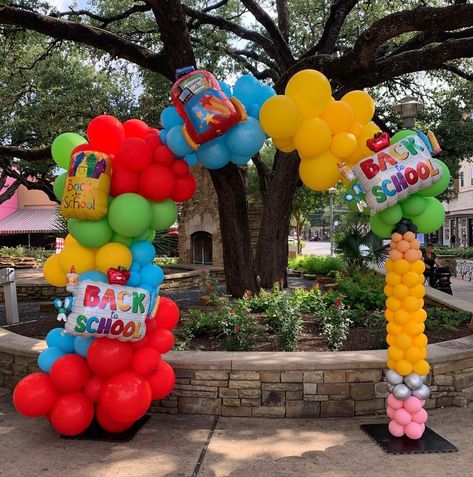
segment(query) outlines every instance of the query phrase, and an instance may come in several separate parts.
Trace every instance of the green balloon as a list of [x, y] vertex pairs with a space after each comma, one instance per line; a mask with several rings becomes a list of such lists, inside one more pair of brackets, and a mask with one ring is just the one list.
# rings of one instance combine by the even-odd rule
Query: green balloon
[[392, 234], [393, 229], [393, 225], [384, 223], [380, 218], [378, 213], [370, 217], [370, 226], [373, 233], [379, 237], [384, 238], [390, 238]]
[[150, 242], [152, 243], [155, 239], [156, 235], [156, 231], [152, 229], [149, 229], [149, 233], [147, 239], [146, 237], [146, 241]]
[[445, 211], [443, 205], [438, 199], [431, 197], [425, 197], [426, 206], [425, 209], [420, 215], [416, 216], [411, 219], [418, 228], [418, 233], [424, 233], [426, 234], [435, 232], [442, 226], [445, 220]]
[[128, 247], [130, 247], [133, 241], [134, 240], [130, 237], [126, 237], [116, 233], [117, 232], [114, 232], [112, 237], [111, 242], [115, 242], [120, 243]]
[[145, 198], [135, 193], [125, 193], [116, 197], [109, 206], [108, 221], [113, 230], [117, 233], [126, 237], [135, 237], [145, 232], [150, 226], [153, 216], [152, 208]]
[[434, 166], [439, 166], [442, 170], [442, 175], [439, 181], [433, 184], [426, 188], [419, 191], [418, 194], [424, 197], [434, 197], [439, 195], [447, 189], [450, 183], [451, 178], [451, 174], [446, 164], [438, 159], [434, 159], [432, 162]]
[[67, 173], [68, 172], [64, 172], [56, 177], [53, 184], [53, 191], [56, 197], [59, 201], [62, 201]]
[[394, 225], [398, 223], [402, 219], [403, 215], [403, 211], [399, 203], [385, 209], [381, 211], [377, 214], [380, 220], [386, 224], [390, 225]]
[[70, 156], [73, 149], [79, 145], [87, 143], [87, 140], [78, 134], [70, 132], [61, 134], [55, 138], [51, 146], [51, 151], [52, 157], [58, 166], [64, 169], [69, 169]]
[[150, 234], [151, 229], [146, 229], [143, 233], [133, 238], [134, 241], [143, 241], [147, 240], [147, 239]]
[[101, 220], [96, 221], [73, 219], [69, 219], [68, 226], [69, 231], [74, 238], [83, 246], [89, 248], [99, 248], [111, 241], [113, 232], [105, 216]]
[[150, 201], [152, 211], [152, 215], [151, 228], [157, 231], [167, 230], [173, 225], [177, 218], [177, 208], [175, 202], [170, 199], [165, 200], [160, 202], [156, 202]]
[[406, 199], [400, 202], [405, 217], [413, 217], [417, 216], [422, 213], [425, 209], [426, 203], [424, 198], [417, 194], [413, 194]]
[[413, 135], [417, 135], [417, 132], [413, 130], [405, 129], [398, 132], [391, 137], [391, 144], [394, 144], [405, 138]]

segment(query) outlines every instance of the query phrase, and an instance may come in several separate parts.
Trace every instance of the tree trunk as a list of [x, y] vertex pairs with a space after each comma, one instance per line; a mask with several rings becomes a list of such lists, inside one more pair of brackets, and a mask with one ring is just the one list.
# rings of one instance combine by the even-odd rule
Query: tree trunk
[[276, 283], [287, 282], [288, 238], [292, 202], [299, 180], [298, 168], [299, 164], [299, 159], [296, 153], [287, 154], [277, 151], [272, 179], [264, 200], [264, 208], [256, 254], [256, 271], [260, 278], [260, 285], [264, 288], [270, 288]]
[[259, 287], [256, 279], [255, 264], [252, 251], [249, 226], [247, 197], [244, 179], [239, 168], [233, 164], [230, 164], [219, 170], [209, 170], [212, 181], [217, 194], [225, 274], [227, 290], [233, 297], [240, 297], [244, 294], [245, 290], [258, 291]]

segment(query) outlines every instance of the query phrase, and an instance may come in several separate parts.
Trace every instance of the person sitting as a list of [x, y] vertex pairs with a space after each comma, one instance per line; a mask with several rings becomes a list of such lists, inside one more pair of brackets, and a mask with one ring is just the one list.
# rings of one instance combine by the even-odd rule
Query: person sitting
[[429, 283], [431, 286], [433, 275], [434, 269], [441, 266], [440, 262], [436, 255], [433, 251], [433, 243], [427, 243], [425, 251], [423, 253], [423, 260], [425, 264], [425, 269], [424, 273], [425, 279], [429, 278]]

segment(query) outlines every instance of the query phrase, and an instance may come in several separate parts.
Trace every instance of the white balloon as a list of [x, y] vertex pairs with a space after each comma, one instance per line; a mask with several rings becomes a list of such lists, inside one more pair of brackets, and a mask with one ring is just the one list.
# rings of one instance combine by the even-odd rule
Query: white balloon
[[422, 400], [424, 400], [428, 399], [430, 395], [430, 391], [429, 387], [424, 384], [418, 389], [413, 391], [412, 390], [412, 395]]
[[403, 381], [403, 377], [394, 370], [389, 369], [385, 373], [386, 379], [389, 384], [394, 385], [401, 384]]

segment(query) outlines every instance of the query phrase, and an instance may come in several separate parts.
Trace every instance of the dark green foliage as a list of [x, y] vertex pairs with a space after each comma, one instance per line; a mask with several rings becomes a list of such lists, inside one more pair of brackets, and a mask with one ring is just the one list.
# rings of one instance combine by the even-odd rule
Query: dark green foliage
[[427, 328], [433, 330], [440, 327], [448, 331], [453, 331], [467, 324], [471, 320], [472, 316], [470, 312], [452, 310], [443, 308], [430, 308], [425, 311], [427, 311], [428, 317], [425, 323]]
[[326, 257], [311, 255], [300, 257], [289, 260], [288, 266], [293, 269], [302, 269], [307, 274], [312, 274], [318, 276], [335, 276], [335, 272], [342, 270], [344, 265], [342, 260], [338, 257], [332, 257], [328, 256]]
[[369, 272], [365, 273], [354, 273], [348, 276], [339, 277], [339, 285], [337, 289], [337, 294], [344, 296], [343, 300], [346, 305], [353, 309], [360, 309], [368, 311], [383, 309], [385, 304], [384, 285], [384, 278], [379, 274], [375, 272]]

